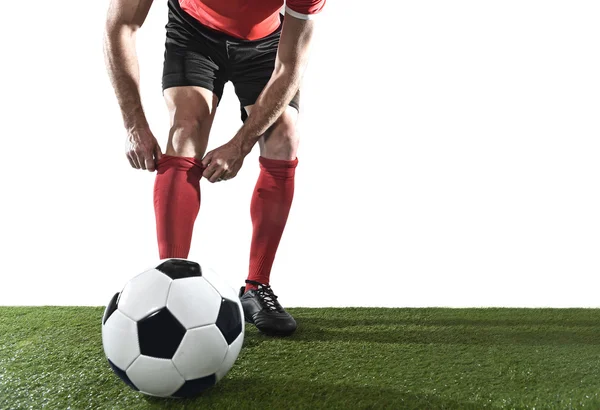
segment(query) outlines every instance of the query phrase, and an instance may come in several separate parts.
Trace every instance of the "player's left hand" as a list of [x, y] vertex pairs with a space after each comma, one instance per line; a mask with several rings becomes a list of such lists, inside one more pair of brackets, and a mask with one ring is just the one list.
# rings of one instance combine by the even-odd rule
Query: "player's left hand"
[[239, 171], [243, 163], [245, 156], [239, 144], [232, 140], [225, 144], [207, 153], [203, 159], [202, 164], [205, 169], [202, 175], [212, 183], [231, 179], [235, 177]]

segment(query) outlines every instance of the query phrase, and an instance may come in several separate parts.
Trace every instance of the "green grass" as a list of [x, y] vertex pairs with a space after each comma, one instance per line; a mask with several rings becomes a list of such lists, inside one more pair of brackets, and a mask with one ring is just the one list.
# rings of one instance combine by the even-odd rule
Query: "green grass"
[[0, 307], [0, 409], [190, 409], [194, 408], [259, 409], [472, 409], [490, 408], [543, 409], [600, 409], [600, 309], [289, 309], [299, 322], [299, 329], [293, 337], [281, 339], [264, 337], [251, 327], [247, 327], [246, 339], [240, 357], [227, 377], [200, 397], [188, 400], [169, 400], [147, 397], [130, 390], [110, 371], [102, 351], [100, 322], [103, 309], [75, 307]]

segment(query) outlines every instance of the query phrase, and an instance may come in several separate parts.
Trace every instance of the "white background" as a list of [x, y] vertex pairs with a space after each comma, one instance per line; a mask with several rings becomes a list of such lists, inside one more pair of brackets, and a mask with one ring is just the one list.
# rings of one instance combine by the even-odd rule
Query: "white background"
[[[600, 242], [600, 4], [596, 1], [401, 1], [330, 0], [318, 22], [319, 28], [303, 90], [300, 132], [302, 136], [294, 204], [273, 272], [272, 283], [284, 306], [599, 306]], [[125, 130], [103, 63], [101, 34], [108, 1], [35, 1], [4, 3], [0, 27], [2, 96], [0, 130], [2, 150], [0, 233], [1, 270], [0, 305], [103, 305], [130, 278], [158, 260], [152, 199], [153, 173], [131, 170], [124, 154]], [[247, 272], [250, 235], [249, 201], [258, 172], [256, 149], [236, 179], [215, 185], [202, 181], [202, 205], [189, 258], [213, 267], [235, 288], [242, 285]], [[152, 128], [164, 148], [169, 124], [160, 89], [167, 4], [157, 0], [138, 38], [144, 106]], [[225, 143], [240, 126], [238, 102], [229, 84], [216, 117], [209, 149]]]

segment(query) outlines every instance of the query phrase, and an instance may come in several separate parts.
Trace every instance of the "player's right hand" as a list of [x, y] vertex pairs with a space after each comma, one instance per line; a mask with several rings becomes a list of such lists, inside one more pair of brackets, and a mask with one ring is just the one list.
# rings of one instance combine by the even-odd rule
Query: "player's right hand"
[[162, 153], [159, 144], [149, 128], [136, 128], [129, 130], [126, 143], [126, 155], [132, 167], [136, 169], [148, 170], [152, 172], [155, 171], [157, 162], [161, 159]]

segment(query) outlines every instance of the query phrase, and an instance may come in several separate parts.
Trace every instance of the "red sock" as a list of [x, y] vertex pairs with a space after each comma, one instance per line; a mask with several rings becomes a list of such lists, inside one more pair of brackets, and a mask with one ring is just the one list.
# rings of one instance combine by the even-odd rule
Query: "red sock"
[[163, 155], [157, 165], [157, 173], [154, 188], [154, 202], [159, 253], [161, 259], [170, 258], [187, 258], [189, 253], [194, 223], [200, 209], [200, 189], [199, 182], [203, 172], [201, 162], [193, 158]]
[[[286, 160], [276, 160], [259, 157], [261, 171], [251, 200], [251, 217], [253, 225], [253, 233], [250, 252], [250, 263], [248, 280], [255, 281], [264, 284], [269, 284], [270, 274], [275, 255], [290, 211], [294, 192], [294, 177], [298, 159], [290, 161]], [[246, 290], [255, 289], [257, 285], [246, 284]]]

